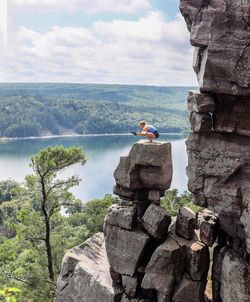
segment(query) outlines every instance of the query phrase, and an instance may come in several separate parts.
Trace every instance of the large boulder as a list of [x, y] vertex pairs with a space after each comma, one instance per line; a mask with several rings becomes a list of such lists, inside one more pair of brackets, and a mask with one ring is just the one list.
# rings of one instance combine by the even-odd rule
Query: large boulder
[[147, 266], [145, 271], [145, 275], [142, 282], [142, 288], [147, 289], [154, 289], [158, 291], [166, 299], [170, 299], [175, 283], [181, 281], [183, 273], [185, 269], [185, 264], [186, 250], [187, 241], [180, 237], [171, 235], [165, 242], [156, 249], [149, 262]]
[[[124, 198], [128, 197], [131, 198], [135, 197], [137, 191], [145, 189], [153, 191], [163, 191], [169, 188], [172, 180], [172, 168], [171, 145], [170, 143], [157, 141], [153, 143], [149, 143], [145, 140], [142, 140], [134, 144], [128, 156], [121, 157], [120, 161], [114, 173], [116, 183], [116, 187], [114, 189], [114, 193]], [[151, 191], [150, 196], [153, 195]]]
[[111, 267], [117, 272], [124, 275], [133, 276], [141, 259], [149, 241], [149, 236], [140, 230], [139, 229], [135, 229], [132, 231], [125, 230], [117, 226], [110, 225], [105, 223], [104, 229], [106, 244], [106, 248], [109, 262]]
[[188, 176], [188, 188], [194, 195], [195, 203], [212, 211], [205, 213], [200, 222], [200, 237], [203, 243], [212, 246], [218, 234], [218, 246], [214, 248], [213, 281], [213, 302], [221, 302], [250, 301], [249, 289], [250, 285], [249, 270], [250, 248], [250, 121], [250, 67], [250, 1], [228, 0], [223, 1], [207, 0], [196, 1], [192, 0], [180, 0], [180, 8], [189, 29], [191, 38], [191, 44], [195, 46], [193, 66], [198, 78], [200, 92], [190, 92], [188, 98], [188, 107], [190, 114], [191, 128], [195, 133], [191, 134], [187, 142], [188, 160], [187, 172]]
[[104, 236], [101, 232], [92, 237], [83, 244], [76, 247], [67, 252], [63, 260], [60, 276], [57, 281], [56, 302], [97, 302], [101, 301], [110, 302], [120, 301], [121, 293], [116, 293], [112, 285], [112, 280], [109, 273], [109, 266], [105, 246]]
[[166, 210], [161, 207], [154, 204], [151, 204], [147, 209], [143, 217], [142, 218], [142, 224], [146, 231], [153, 237], [157, 239], [162, 239], [168, 232], [168, 228], [171, 223], [171, 217], [166, 211]]

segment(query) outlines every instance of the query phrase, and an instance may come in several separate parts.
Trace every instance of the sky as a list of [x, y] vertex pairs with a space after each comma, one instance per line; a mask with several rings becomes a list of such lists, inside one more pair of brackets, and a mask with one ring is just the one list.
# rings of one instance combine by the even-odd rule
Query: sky
[[[193, 51], [190, 45], [188, 32], [183, 18], [179, 12], [179, 0], [173, 0], [33, 0], [8, 0], [8, 18], [5, 23], [4, 10], [4, 4], [7, 0], [0, 0], [0, 82], [54, 82], [132, 84], [171, 86], [192, 86], [197, 84], [192, 66]], [[4, 28], [7, 21], [8, 27], [6, 32]]]

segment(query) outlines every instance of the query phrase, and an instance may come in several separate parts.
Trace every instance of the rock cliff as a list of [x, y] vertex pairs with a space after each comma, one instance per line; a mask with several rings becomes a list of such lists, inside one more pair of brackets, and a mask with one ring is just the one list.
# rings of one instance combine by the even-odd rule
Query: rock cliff
[[192, 132], [187, 141], [188, 163], [187, 172], [189, 180], [188, 185], [190, 191], [194, 193], [195, 200], [197, 204], [207, 208], [216, 214], [219, 220], [218, 239], [218, 244], [215, 248], [213, 271], [213, 302], [245, 302], [250, 301], [250, 215], [250, 118], [250, 2], [238, 0], [213, 1], [215, 0], [201, 1], [181, 0], [180, 7], [191, 35], [191, 44], [195, 46], [194, 67], [200, 87], [200, 91], [190, 91], [188, 98], [188, 107]]

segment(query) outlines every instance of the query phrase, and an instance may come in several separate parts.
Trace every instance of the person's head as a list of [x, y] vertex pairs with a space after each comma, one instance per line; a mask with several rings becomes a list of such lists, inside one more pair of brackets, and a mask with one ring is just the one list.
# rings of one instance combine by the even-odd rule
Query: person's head
[[145, 127], [146, 123], [145, 121], [141, 121], [139, 124], [140, 129], [143, 129]]

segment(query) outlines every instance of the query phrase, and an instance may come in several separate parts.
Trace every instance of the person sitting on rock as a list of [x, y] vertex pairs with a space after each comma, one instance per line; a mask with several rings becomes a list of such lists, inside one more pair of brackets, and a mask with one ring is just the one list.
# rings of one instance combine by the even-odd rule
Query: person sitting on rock
[[148, 124], [147, 125], [145, 121], [141, 121], [139, 124], [139, 131], [137, 132], [133, 132], [134, 135], [141, 136], [146, 136], [149, 140], [150, 143], [154, 142], [153, 141], [153, 139], [157, 139], [159, 137], [159, 133], [157, 129], [153, 126]]

